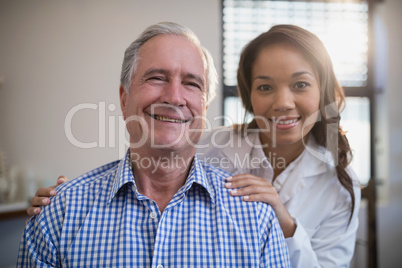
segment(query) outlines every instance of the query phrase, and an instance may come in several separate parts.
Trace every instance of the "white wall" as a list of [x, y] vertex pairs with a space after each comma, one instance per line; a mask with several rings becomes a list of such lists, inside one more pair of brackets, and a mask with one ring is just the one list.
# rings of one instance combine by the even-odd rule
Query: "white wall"
[[[37, 176], [53, 182], [59, 174], [64, 174], [71, 178], [102, 164], [118, 158], [119, 148], [79, 149], [72, 145], [65, 136], [64, 121], [69, 109], [84, 102], [96, 104], [105, 101], [106, 108], [105, 117], [120, 114], [118, 99], [119, 75], [124, 49], [147, 25], [166, 20], [179, 22], [193, 29], [215, 58], [218, 71], [221, 67], [221, 39], [220, 0], [167, 0], [110, 1], [88, 0], [84, 1], [18, 0], [14, 1], [0, 0], [0, 77], [4, 77], [4, 83], [0, 87], [0, 147], [7, 153], [9, 164], [25, 169], [31, 169]], [[378, 207], [378, 241], [380, 267], [397, 267], [402, 261], [399, 243], [402, 239], [402, 124], [401, 85], [402, 55], [400, 51], [402, 44], [401, 18], [402, 0], [386, 0], [377, 7], [378, 18], [385, 31], [379, 38], [385, 36], [382, 66], [388, 70], [384, 73], [383, 92], [377, 94], [378, 107], [382, 110], [377, 113], [377, 140], [378, 176], [386, 181], [380, 190], [381, 201]], [[0, 268], [15, 263], [19, 239], [24, 225], [23, 220], [0, 221]], [[86, 109], [73, 118], [73, 132], [79, 140], [89, 142], [98, 140], [98, 111]], [[210, 106], [209, 118], [221, 114], [220, 98]], [[115, 104], [117, 108], [113, 113], [107, 109], [109, 104]], [[108, 134], [106, 134], [106, 146], [108, 146]], [[365, 214], [363, 210], [361, 220]]]
[[[118, 92], [120, 71], [124, 50], [146, 26], [162, 21], [174, 21], [185, 25], [194, 30], [205, 47], [209, 49], [219, 64], [220, 58], [220, 2], [216, 0], [200, 1], [162, 0], [140, 1], [41, 1], [2, 1], [0, 8], [0, 76], [4, 77], [4, 83], [0, 91], [0, 145], [7, 154], [10, 163], [31, 169], [39, 176], [55, 179], [58, 174], [65, 174], [72, 178], [101, 164], [119, 158], [117, 145], [109, 149], [108, 124], [109, 116], [120, 115]], [[106, 137], [106, 148], [80, 149], [70, 143], [66, 137], [64, 129], [65, 118], [71, 108], [81, 103], [98, 104], [105, 101]], [[98, 110], [85, 109], [77, 113], [72, 122], [72, 130], [76, 139], [83, 142], [98, 142]], [[210, 106], [209, 116], [220, 114], [219, 99]], [[112, 113], [108, 108], [109, 103], [116, 105], [117, 109]]]
[[[109, 148], [108, 117], [120, 115], [118, 92], [120, 71], [124, 50], [147, 26], [162, 21], [174, 21], [189, 27], [196, 33], [205, 47], [210, 50], [220, 74], [221, 29], [220, 24], [220, 0], [136, 0], [119, 1], [99, 0], [65, 1], [40, 0], [36, 1], [22, 0], [12, 1], [0, 0], [0, 77], [4, 78], [3, 85], [0, 85], [0, 147], [7, 155], [9, 164], [31, 172], [35, 176], [45, 180], [47, 184], [54, 182], [59, 174], [65, 174], [71, 179], [102, 164], [118, 159], [119, 155], [119, 147]], [[106, 109], [103, 114], [106, 119], [106, 148], [80, 149], [70, 143], [66, 137], [64, 129], [65, 118], [71, 108], [82, 103], [98, 104], [104, 101]], [[19, 238], [23, 228], [23, 220], [17, 221], [0, 222], [0, 267], [15, 263]], [[77, 113], [72, 122], [73, 133], [78, 140], [88, 142], [98, 141], [98, 111], [87, 109]], [[210, 106], [208, 114], [210, 119], [221, 113], [219, 92], [218, 97]], [[108, 110], [108, 104], [113, 104], [118, 108], [112, 112]]]

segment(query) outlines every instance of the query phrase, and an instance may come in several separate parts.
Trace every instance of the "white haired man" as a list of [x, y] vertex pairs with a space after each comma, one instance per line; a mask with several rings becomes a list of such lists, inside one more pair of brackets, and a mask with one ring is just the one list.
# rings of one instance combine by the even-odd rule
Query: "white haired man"
[[61, 186], [50, 204], [28, 222], [21, 241], [17, 267], [223, 267], [290, 267], [288, 251], [284, 238], [273, 209], [267, 204], [258, 202], [243, 202], [240, 197], [230, 196], [223, 184], [230, 174], [200, 161], [195, 155], [195, 145], [200, 140], [204, 126], [207, 107], [213, 96], [217, 81], [216, 72], [208, 52], [202, 48], [196, 36], [187, 28], [174, 23], [161, 23], [149, 27], [126, 50], [121, 77], [120, 96], [121, 108], [130, 138], [130, 148], [124, 158], [91, 171]]

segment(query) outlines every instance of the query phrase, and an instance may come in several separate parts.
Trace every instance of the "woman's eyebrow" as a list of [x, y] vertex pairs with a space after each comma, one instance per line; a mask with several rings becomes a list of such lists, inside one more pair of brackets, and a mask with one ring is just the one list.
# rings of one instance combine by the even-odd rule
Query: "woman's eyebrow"
[[251, 80], [258, 80], [256, 79], [267, 80], [274, 80], [269, 76], [260, 75], [255, 77]]
[[292, 73], [292, 78], [298, 77], [306, 74], [307, 75], [314, 77], [314, 75], [307, 71], [300, 71], [302, 72], [297, 72], [293, 74]]

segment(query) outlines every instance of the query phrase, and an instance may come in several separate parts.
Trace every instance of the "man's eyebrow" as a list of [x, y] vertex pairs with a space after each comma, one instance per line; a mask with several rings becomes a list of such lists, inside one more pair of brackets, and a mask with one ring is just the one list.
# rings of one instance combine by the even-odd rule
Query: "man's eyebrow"
[[162, 74], [167, 75], [169, 72], [167, 70], [159, 68], [151, 68], [145, 72], [143, 76], [145, 77], [150, 75], [157, 74]]
[[191, 73], [187, 73], [185, 76], [185, 78], [188, 78], [196, 80], [201, 86], [205, 87], [204, 80], [199, 76], [195, 74]]

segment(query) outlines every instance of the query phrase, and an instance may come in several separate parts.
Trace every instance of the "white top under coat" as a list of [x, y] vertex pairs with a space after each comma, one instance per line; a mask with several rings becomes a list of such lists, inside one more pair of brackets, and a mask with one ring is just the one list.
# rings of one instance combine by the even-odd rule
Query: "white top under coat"
[[[307, 144], [308, 150], [304, 150], [302, 154], [289, 165], [275, 180], [273, 186], [277, 189], [280, 198], [297, 224], [296, 230], [293, 237], [286, 239], [289, 250], [291, 261], [293, 267], [348, 267], [354, 252], [361, 193], [358, 181], [354, 172], [350, 168], [346, 169], [354, 182], [355, 206], [354, 213], [349, 225], [351, 198], [348, 192], [339, 182], [331, 155], [324, 148], [316, 143], [314, 138], [310, 137]], [[249, 133], [246, 138], [230, 128], [224, 127], [205, 132], [198, 146], [197, 153], [198, 157], [235, 175], [249, 173], [266, 179], [272, 183], [273, 169], [262, 149], [258, 132]], [[317, 158], [317, 153], [322, 156], [323, 161]]]

